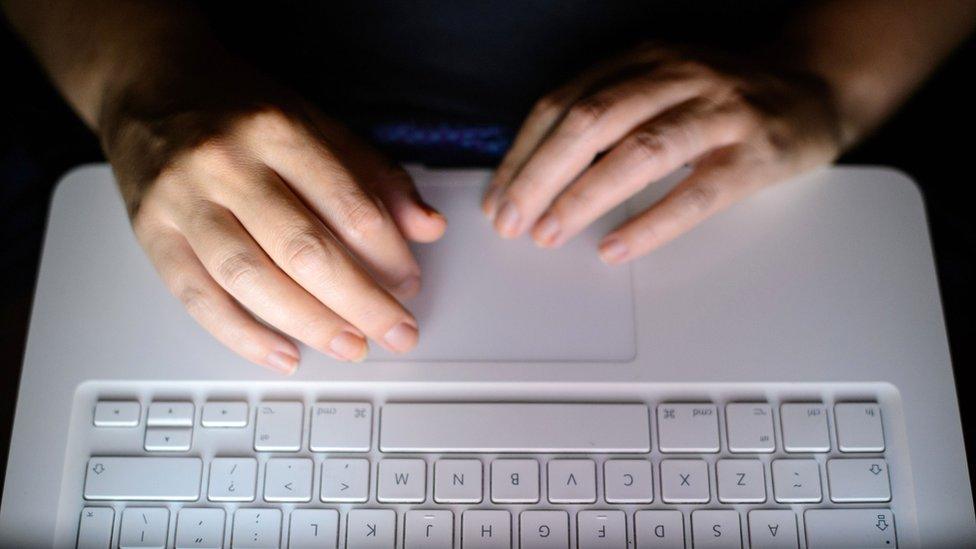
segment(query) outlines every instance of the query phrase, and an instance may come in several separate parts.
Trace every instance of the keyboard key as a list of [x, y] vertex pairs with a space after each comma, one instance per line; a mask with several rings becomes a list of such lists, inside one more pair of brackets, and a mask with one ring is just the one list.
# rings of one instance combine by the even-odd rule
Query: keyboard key
[[477, 459], [443, 459], [436, 462], [434, 468], [434, 500], [439, 503], [478, 503], [482, 501], [483, 470], [481, 461]]
[[766, 501], [765, 476], [763, 464], [760, 460], [737, 459], [726, 459], [717, 461], [717, 485], [719, 501], [723, 503], [761, 503]]
[[313, 467], [312, 460], [303, 458], [278, 458], [269, 459], [265, 467], [264, 499], [269, 502], [307, 502], [311, 500], [311, 489], [313, 473]]
[[653, 478], [651, 462], [647, 460], [627, 459], [616, 459], [604, 461], [604, 479], [605, 499], [607, 503], [649, 503], [653, 501]]
[[678, 453], [715, 453], [719, 451], [718, 416], [716, 406], [709, 404], [685, 404], [670, 403], [659, 405], [657, 409], [658, 419], [658, 441], [661, 452]]
[[196, 501], [199, 496], [202, 464], [200, 458], [152, 457], [91, 457], [88, 462], [84, 491], [84, 498], [88, 500], [172, 501]]
[[564, 511], [550, 511], [523, 511], [519, 518], [520, 525], [519, 530], [520, 549], [567, 549], [569, 545], [569, 514]]
[[875, 403], [837, 403], [834, 410], [839, 450], [843, 452], [883, 452], [885, 447], [880, 406]]
[[818, 403], [790, 403], [781, 405], [781, 418], [784, 447], [787, 452], [815, 452], [819, 453], [828, 452], [830, 448], [826, 407]]
[[729, 449], [733, 453], [772, 453], [775, 449], [772, 414], [771, 405], [763, 403], [731, 403], [726, 406], [726, 419]]
[[662, 499], [667, 503], [707, 503], [710, 499], [710, 491], [708, 469], [707, 463], [703, 460], [695, 459], [667, 459], [660, 462], [661, 471]]
[[109, 549], [111, 542], [114, 525], [114, 509], [107, 507], [85, 507], [81, 512], [77, 542], [77, 549]]
[[318, 402], [312, 407], [310, 442], [310, 449], [315, 452], [369, 452], [372, 424], [372, 404], [363, 402]]
[[277, 509], [265, 508], [247, 508], [236, 510], [234, 514], [232, 536], [232, 549], [278, 549], [281, 532], [281, 511]]
[[495, 459], [491, 465], [491, 498], [493, 503], [537, 503], [539, 499], [540, 486], [539, 477], [539, 464], [535, 460], [527, 459]]
[[192, 429], [188, 428], [160, 427], [150, 427], [146, 429], [144, 445], [146, 451], [158, 451], [181, 452], [189, 451], [192, 440]]
[[379, 462], [377, 477], [377, 498], [379, 502], [420, 503], [426, 499], [426, 462], [422, 459], [386, 459]]
[[150, 404], [147, 416], [147, 426], [152, 427], [193, 427], [194, 407], [193, 402], [172, 401], [158, 401]]
[[225, 514], [224, 509], [214, 508], [183, 508], [178, 512], [176, 530], [176, 549], [221, 549], [223, 545]]
[[256, 451], [296, 452], [301, 448], [303, 425], [303, 404], [298, 402], [268, 401], [260, 404], [256, 416], [254, 447]]
[[257, 468], [257, 461], [252, 458], [216, 458], [211, 461], [208, 494], [209, 501], [237, 501], [242, 502], [253, 501], [255, 497], [255, 491]]
[[842, 503], [865, 502], [888, 502], [891, 498], [888, 468], [885, 461], [881, 459], [832, 459], [827, 462], [827, 475], [831, 501]]
[[511, 516], [508, 510], [467, 510], [462, 513], [462, 532], [461, 545], [462, 549], [511, 549], [512, 545], [511, 524]]
[[369, 479], [370, 465], [367, 459], [355, 458], [357, 459], [327, 459], [323, 461], [321, 483], [321, 501], [326, 502], [367, 502], [369, 491]]
[[201, 417], [201, 426], [208, 428], [242, 428], [247, 426], [248, 418], [248, 405], [246, 402], [234, 401], [212, 401], [204, 404]]
[[547, 472], [548, 498], [551, 503], [592, 503], [596, 501], [596, 483], [595, 464], [592, 460], [584, 459], [556, 459], [548, 461]]
[[578, 511], [577, 516], [577, 549], [613, 549], [627, 547], [626, 521], [624, 512], [616, 510], [602, 510], [598, 511]]
[[807, 549], [868, 549], [893, 548], [897, 546], [894, 515], [887, 509], [809, 509], [804, 514]]
[[672, 510], [646, 510], [636, 512], [634, 516], [635, 526], [636, 549], [685, 549], [684, 519], [681, 512]]
[[346, 547], [360, 549], [394, 549], [396, 540], [396, 514], [393, 510], [379, 509], [355, 509], [347, 512]]
[[449, 549], [453, 547], [453, 529], [454, 517], [452, 511], [442, 510], [412, 510], [405, 513], [404, 528], [404, 549]]
[[753, 510], [748, 512], [749, 536], [752, 549], [799, 549], [796, 515], [790, 510]]
[[822, 498], [820, 471], [818, 463], [811, 459], [780, 459], [772, 462], [772, 475], [774, 493], [776, 501], [782, 503], [803, 503], [820, 502]]
[[119, 545], [120, 549], [139, 548], [165, 549], [168, 535], [169, 517], [169, 511], [165, 508], [143, 507], [130, 507], [123, 510], [122, 514]]
[[97, 427], [133, 427], [138, 426], [141, 412], [141, 407], [138, 401], [100, 401], [96, 403], [94, 413], [93, 424]]
[[694, 549], [742, 549], [741, 529], [738, 511], [724, 510], [697, 510], [692, 512], [691, 518], [692, 524], [692, 538]]
[[464, 403], [394, 403], [383, 406], [380, 427], [380, 449], [384, 452], [473, 452], [496, 453], [512, 452], [535, 453], [645, 453], [650, 451], [650, 433], [647, 407], [640, 404]]
[[290, 516], [289, 540], [288, 549], [338, 549], [339, 513], [333, 509], [295, 509]]

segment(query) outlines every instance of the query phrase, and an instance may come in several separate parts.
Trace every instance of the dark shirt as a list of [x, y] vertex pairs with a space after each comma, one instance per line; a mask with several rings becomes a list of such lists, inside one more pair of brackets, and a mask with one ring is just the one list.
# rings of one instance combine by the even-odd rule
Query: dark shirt
[[323, 109], [381, 144], [407, 136], [425, 146], [457, 139], [484, 143], [487, 151], [500, 150], [536, 99], [595, 62], [647, 40], [710, 46], [731, 52], [748, 52], [777, 37], [785, 19], [800, 2], [783, 0], [731, 1], [531, 0], [500, 2], [359, 0], [354, 2], [320, 2], [285, 0], [272, 3], [234, 3], [200, 0], [213, 28], [227, 47], [319, 104]]

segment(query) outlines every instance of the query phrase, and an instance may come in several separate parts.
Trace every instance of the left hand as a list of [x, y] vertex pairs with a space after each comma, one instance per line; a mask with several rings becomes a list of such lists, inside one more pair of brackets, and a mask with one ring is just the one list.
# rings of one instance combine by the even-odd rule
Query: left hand
[[598, 247], [602, 260], [612, 264], [624, 262], [653, 250], [758, 189], [833, 160], [841, 151], [840, 124], [827, 87], [812, 77], [738, 66], [656, 47], [645, 47], [593, 70], [542, 99], [534, 107], [495, 174], [483, 201], [483, 210], [503, 238], [516, 238], [528, 230], [541, 247], [558, 247], [595, 220], [652, 182], [657, 181], [688, 163], [693, 172], [660, 201], [605, 236]]

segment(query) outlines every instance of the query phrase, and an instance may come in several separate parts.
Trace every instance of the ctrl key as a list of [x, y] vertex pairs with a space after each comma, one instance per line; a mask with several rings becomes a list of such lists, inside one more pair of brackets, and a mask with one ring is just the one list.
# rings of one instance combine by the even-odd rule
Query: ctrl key
[[897, 546], [894, 515], [889, 509], [815, 509], [807, 510], [804, 515], [808, 549], [860, 549], [893, 548]]
[[114, 509], [107, 507], [86, 507], [81, 511], [77, 544], [77, 549], [108, 549], [111, 543], [114, 523]]

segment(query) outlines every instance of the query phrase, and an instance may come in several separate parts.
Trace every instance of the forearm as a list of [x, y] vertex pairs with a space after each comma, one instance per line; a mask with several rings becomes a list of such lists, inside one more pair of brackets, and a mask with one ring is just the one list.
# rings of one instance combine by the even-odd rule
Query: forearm
[[823, 79], [830, 89], [841, 121], [842, 146], [846, 148], [857, 142], [892, 114], [953, 49], [963, 41], [976, 24], [976, 0], [826, 0], [805, 11], [789, 30], [791, 61]]
[[129, 86], [153, 87], [187, 60], [200, 59], [201, 46], [216, 47], [208, 33], [202, 18], [196, 11], [181, 2], [167, 0], [3, 0], [2, 7], [12, 25], [31, 49], [62, 94], [83, 120], [97, 132], [102, 125], [107, 103], [112, 102]]

